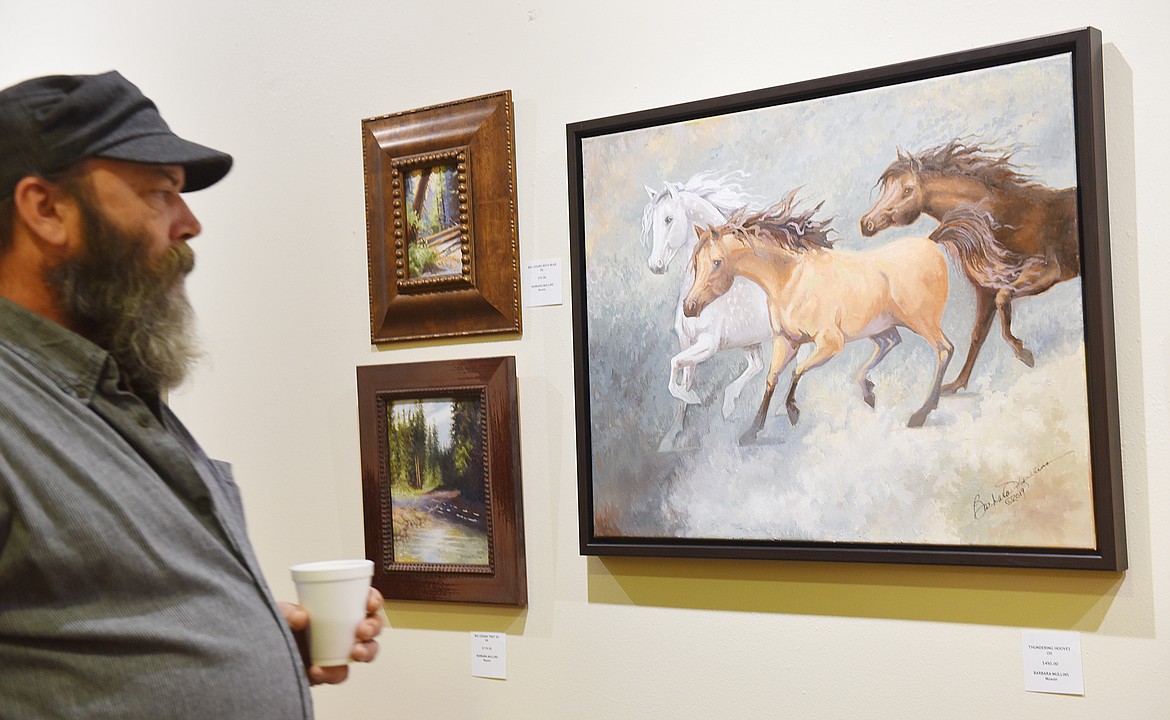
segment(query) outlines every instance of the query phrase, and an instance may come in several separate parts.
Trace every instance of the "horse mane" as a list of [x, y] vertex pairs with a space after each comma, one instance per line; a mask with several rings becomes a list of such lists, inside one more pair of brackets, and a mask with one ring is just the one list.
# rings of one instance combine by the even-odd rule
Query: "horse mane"
[[713, 205], [724, 217], [728, 217], [737, 210], [746, 205], [751, 198], [751, 194], [744, 190], [739, 181], [747, 179], [747, 174], [738, 170], [723, 173], [707, 171], [697, 173], [682, 183], [663, 182], [664, 188], [644, 207], [641, 229], [641, 242], [646, 248], [650, 246], [651, 223], [654, 210], [671, 192], [687, 192], [694, 193]]
[[721, 175], [714, 172], [701, 172], [694, 175], [683, 184], [681, 190], [693, 192], [712, 204], [726, 218], [748, 203], [752, 196], [736, 180], [746, 180], [746, 173], [736, 170]]
[[798, 209], [796, 197], [798, 188], [790, 191], [779, 201], [757, 212], [749, 213], [746, 207], [739, 209], [713, 236], [729, 230], [753, 243], [762, 241], [795, 252], [831, 249], [835, 240], [829, 236], [835, 231], [831, 226], [832, 218], [822, 220], [814, 217], [823, 206], [823, 201], [809, 209]]
[[878, 185], [884, 184], [891, 176], [902, 173], [933, 172], [948, 175], [963, 175], [971, 177], [991, 187], [1006, 190], [1019, 190], [1032, 189], [1045, 186], [1026, 174], [1011, 160], [1019, 148], [1003, 148], [975, 141], [971, 142], [958, 138], [944, 144], [931, 147], [916, 153], [902, 153], [899, 149], [897, 159], [891, 163], [878, 179]]

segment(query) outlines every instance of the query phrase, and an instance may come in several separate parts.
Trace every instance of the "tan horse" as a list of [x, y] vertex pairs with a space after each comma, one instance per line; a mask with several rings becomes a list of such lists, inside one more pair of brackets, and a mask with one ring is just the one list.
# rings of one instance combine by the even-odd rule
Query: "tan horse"
[[753, 215], [741, 210], [719, 227], [695, 228], [699, 238], [692, 256], [696, 278], [684, 302], [684, 315], [695, 317], [714, 299], [727, 291], [737, 275], [758, 283], [766, 293], [773, 335], [771, 362], [764, 395], [753, 424], [740, 438], [741, 445], [753, 443], [762, 429], [778, 378], [803, 344], [813, 342], [814, 350], [796, 365], [786, 400], [787, 415], [794, 425], [800, 415], [794, 396], [801, 376], [838, 354], [847, 342], [869, 337], [875, 344], [874, 353], [855, 375], [864, 400], [872, 407], [876, 401], [868, 374], [901, 340], [897, 327], [906, 327], [924, 338], [936, 352], [936, 368], [929, 396], [907, 425], [919, 428], [938, 403], [942, 378], [954, 350], [940, 325], [948, 293], [947, 265], [941, 248], [927, 237], [904, 238], [867, 252], [851, 252], [832, 249], [827, 225], [813, 218], [820, 206], [806, 212], [793, 211], [794, 191], [779, 202]]
[[1043, 293], [1055, 284], [1079, 276], [1080, 266], [1076, 188], [1051, 189], [1020, 173], [1011, 161], [1011, 152], [957, 140], [914, 154], [899, 154], [878, 180], [882, 194], [860, 221], [862, 234], [869, 237], [888, 227], [909, 225], [925, 213], [942, 223], [930, 236], [952, 252], [975, 288], [977, 305], [967, 358], [957, 377], [943, 388], [944, 395], [965, 388], [997, 309], [1000, 316], [1003, 336], [1019, 360], [1030, 367], [1034, 364], [1033, 354], [1011, 330], [1011, 304], [1014, 299]]

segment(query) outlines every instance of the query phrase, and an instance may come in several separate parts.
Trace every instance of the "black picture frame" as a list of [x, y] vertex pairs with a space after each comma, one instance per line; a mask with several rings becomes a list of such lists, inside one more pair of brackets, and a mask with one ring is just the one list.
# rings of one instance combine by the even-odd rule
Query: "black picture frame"
[[[567, 137], [576, 400], [580, 550], [583, 555], [687, 557], [897, 563], [1121, 571], [1127, 568], [1110, 261], [1101, 34], [1094, 27], [770, 88], [568, 124]], [[678, 269], [665, 280], [647, 273], [647, 258], [635, 252], [642, 187], [652, 195], [685, 187], [683, 167], [734, 178], [741, 190], [761, 175], [727, 173], [729, 158], [762, 167], [761, 155], [800, 145], [788, 187], [827, 204], [819, 218], [830, 218], [839, 233], [837, 247], [863, 250], [856, 211], [841, 213], [835, 205], [872, 203], [882, 165], [904, 156], [921, 162], [920, 147], [940, 148], [951, 139], [969, 147], [991, 144], [979, 137], [987, 127], [962, 127], [961, 108], [999, 102], [1005, 110], [1018, 100], [1011, 82], [986, 95], [985, 78], [1011, 78], [1049, 66], [1068, 77], [1067, 106], [1033, 108], [1037, 124], [1058, 113], [1070, 139], [1057, 154], [1074, 188], [1079, 280], [1055, 284], [1056, 322], [1083, 329], [1083, 382], [1067, 395], [1087, 410], [1055, 416], [1083, 429], [1084, 448], [1034, 459], [1021, 452], [1020, 466], [994, 477], [967, 475], [962, 468], [947, 470], [956, 501], [972, 516], [950, 540], [918, 539], [913, 523], [907, 538], [870, 534], [739, 532], [737, 523], [708, 522], [697, 532], [684, 523], [709, 508], [683, 493], [705, 491], [704, 482], [730, 497], [738, 491], [779, 492], [799, 474], [811, 489], [799, 498], [808, 514], [832, 514], [840, 526], [875, 527], [873, 511], [883, 498], [867, 500], [867, 514], [850, 515], [848, 490], [838, 498], [818, 497], [818, 478], [829, 482], [843, 468], [830, 457], [817, 464], [768, 462], [816, 444], [806, 435], [794, 439], [783, 413], [767, 417], [762, 438], [771, 433], [772, 446], [739, 445], [719, 435], [714, 399], [690, 404], [711, 418], [694, 445], [678, 447], [658, 438], [673, 431], [666, 379], [671, 320]], [[924, 428], [951, 433], [951, 443], [971, 442], [971, 454], [986, 458], [997, 451], [978, 449], [962, 421], [936, 414], [963, 402], [979, 417], [990, 416], [991, 395], [1024, 398], [1024, 393], [990, 392], [996, 372], [1026, 379], [1029, 369], [1015, 359], [1000, 360], [999, 317], [981, 353], [963, 329], [951, 330], [954, 351], [951, 375], [969, 353], [984, 392], [962, 389], [944, 397]], [[866, 108], [798, 144], [775, 143], [749, 158], [708, 139], [716, 122], [810, 111], [827, 117], [835, 107], [860, 107]], [[923, 115], [886, 113], [902, 95], [948, 83], [961, 114], [937, 118], [937, 142], [924, 143], [920, 125], [895, 144], [884, 145], [884, 156], [839, 156], [850, 138], [880, 127], [883, 138], [898, 139], [898, 127]], [[1041, 542], [1021, 530], [979, 539], [974, 517], [1008, 518], [1014, 512], [1080, 519], [1055, 523], [1077, 541]], [[843, 177], [861, 163], [876, 168], [865, 183], [827, 185], [837, 196], [801, 182], [800, 169], [835, 161]], [[1020, 168], [1032, 158], [1010, 138], [997, 138], [1001, 165]], [[822, 413], [820, 438], [835, 438], [864, 407], [841, 418]], [[1057, 496], [1046, 483], [1057, 474], [1083, 486], [1083, 493]], [[739, 482], [749, 463], [759, 478], [774, 467], [776, 484]], [[669, 298], [650, 302], [630, 289], [657, 283]], [[768, 505], [742, 497], [726, 502], [742, 516]], [[948, 256], [952, 279], [948, 312], [966, 281]], [[939, 220], [918, 219], [920, 233], [939, 240]], [[1014, 299], [1017, 319], [1045, 293]], [[1056, 362], [1051, 354], [1037, 353], [1033, 378]], [[761, 129], [790, 139], [799, 135], [789, 124]], [[1049, 328], [1048, 340], [1021, 339], [1055, 347], [1066, 337]], [[918, 430], [890, 424], [889, 436], [905, 438]], [[806, 417], [830, 392], [802, 401]], [[1039, 432], [1066, 433], [1062, 424], [1038, 422]], [[728, 424], [746, 425], [737, 405]], [[1078, 368], [1075, 342], [1064, 361]], [[758, 385], [751, 384], [742, 401], [750, 406]], [[661, 169], [659, 176], [637, 177], [646, 167]], [[1055, 467], [1076, 459], [1077, 469], [1066, 472]], [[663, 185], [666, 167], [680, 173]], [[733, 363], [724, 364], [723, 377], [734, 375]], [[642, 212], [643, 223], [651, 223], [650, 204]], [[1021, 402], [1032, 416], [1045, 410]], [[878, 380], [878, 411], [882, 411], [882, 381]], [[695, 469], [703, 452], [703, 478]], [[1027, 432], [1013, 439], [1027, 446]], [[673, 156], [662, 148], [686, 148]]]

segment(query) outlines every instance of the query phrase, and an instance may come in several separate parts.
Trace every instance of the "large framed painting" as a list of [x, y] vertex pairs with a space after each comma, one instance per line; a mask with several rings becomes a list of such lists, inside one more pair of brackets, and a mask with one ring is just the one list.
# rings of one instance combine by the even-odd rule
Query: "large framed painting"
[[571, 124], [567, 127], [576, 376], [581, 551], [586, 554], [761, 558], [1123, 570], [1126, 566], [1107, 211], [1101, 35], [1091, 28], [806, 82]]
[[519, 334], [521, 330], [513, 106], [510, 90], [497, 93], [362, 120], [363, 157], [366, 200], [371, 337], [373, 343], [415, 341], [492, 334]]
[[446, 601], [524, 606], [527, 599], [521, 488], [515, 362], [513, 357], [490, 358], [357, 367], [357, 374], [366, 551], [375, 564], [374, 585], [389, 599]]

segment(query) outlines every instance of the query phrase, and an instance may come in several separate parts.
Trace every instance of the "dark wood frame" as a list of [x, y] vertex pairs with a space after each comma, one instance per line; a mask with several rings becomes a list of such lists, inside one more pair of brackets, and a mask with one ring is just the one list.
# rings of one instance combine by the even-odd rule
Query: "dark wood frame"
[[[1059, 568], [1118, 571], [1127, 568], [1122, 484], [1107, 203], [1102, 49], [1099, 30], [1085, 29], [750, 92], [570, 124], [567, 129], [572, 282], [576, 371], [580, 552], [587, 555], [737, 558]], [[843, 94], [1046, 57], [1071, 52], [1077, 156], [1076, 165], [1082, 244], [1082, 282], [1093, 506], [1096, 520], [1096, 549], [1086, 550], [1010, 547], [771, 541], [735, 541], [682, 538], [604, 537], [595, 532], [589, 374], [590, 339], [588, 333], [582, 139]]]
[[[430, 340], [439, 338], [522, 332], [519, 270], [513, 108], [510, 90], [492, 94], [362, 120], [362, 133], [366, 207], [371, 331], [372, 343]], [[409, 278], [406, 271], [404, 174], [412, 169], [440, 163], [456, 163], [459, 186], [462, 273], [428, 278]]]
[[[375, 564], [374, 584], [387, 599], [441, 601], [526, 606], [527, 600], [515, 362], [513, 357], [490, 358], [357, 367], [357, 376], [366, 554]], [[485, 566], [398, 564], [394, 563], [386, 415], [389, 402], [443, 396], [479, 396], [485, 436], [484, 478], [489, 517], [488, 527], [489, 563]]]

